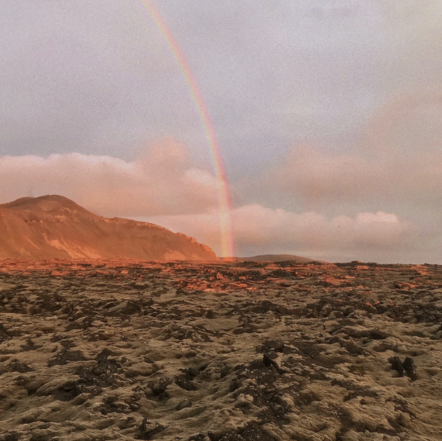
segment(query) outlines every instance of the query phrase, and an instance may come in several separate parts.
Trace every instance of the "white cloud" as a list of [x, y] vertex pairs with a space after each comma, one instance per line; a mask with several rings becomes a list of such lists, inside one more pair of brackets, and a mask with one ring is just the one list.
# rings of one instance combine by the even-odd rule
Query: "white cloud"
[[[268, 253], [286, 253], [334, 261], [359, 259], [382, 262], [405, 261], [410, 257], [410, 252], [415, 251], [419, 233], [413, 224], [399, 219], [395, 214], [382, 212], [370, 213], [362, 212], [353, 217], [343, 215], [330, 218], [315, 212], [294, 213], [280, 209], [270, 209], [257, 204], [241, 206], [231, 212], [236, 255], [248, 255]], [[149, 221], [163, 225], [173, 230], [183, 232], [212, 247], [216, 252], [220, 253], [219, 220], [217, 214], [150, 217]]]

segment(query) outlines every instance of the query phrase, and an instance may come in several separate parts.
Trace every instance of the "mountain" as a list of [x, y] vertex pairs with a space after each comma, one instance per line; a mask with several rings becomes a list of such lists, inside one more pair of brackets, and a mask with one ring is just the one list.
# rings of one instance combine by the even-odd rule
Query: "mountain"
[[296, 263], [322, 262], [314, 259], [287, 254], [278, 254], [274, 255], [270, 254], [268, 255], [261, 255], [250, 257], [242, 257], [234, 258], [243, 261], [260, 262], [271, 261], [275, 262], [288, 261], [292, 261]]
[[100, 259], [173, 260], [218, 260], [217, 256], [210, 248], [181, 233], [174, 233], [162, 227], [149, 223], [119, 218], [105, 218], [92, 213], [66, 198], [58, 195], [49, 195], [35, 198], [27, 197], [5, 204], [0, 204], [0, 258], [50, 259], [54, 258], [73, 259]]

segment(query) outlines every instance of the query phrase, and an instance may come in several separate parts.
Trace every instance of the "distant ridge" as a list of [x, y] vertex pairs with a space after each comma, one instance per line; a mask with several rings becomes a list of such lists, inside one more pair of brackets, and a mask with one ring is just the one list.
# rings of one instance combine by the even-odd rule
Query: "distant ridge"
[[183, 234], [176, 233], [154, 224], [119, 218], [105, 218], [94, 214], [65, 197], [57, 195], [47, 195], [39, 197], [24, 197], [8, 203], [0, 204], [0, 258], [51, 259], [55, 258], [70, 259], [101, 259], [122, 260], [127, 259], [167, 261], [172, 260], [219, 260], [210, 248]]
[[[234, 257], [233, 260], [247, 261], [254, 262], [262, 262], [269, 261], [274, 262], [289, 261], [293, 261], [297, 263], [321, 262], [326, 263], [326, 262], [320, 260], [303, 257], [287, 254], [267, 254], [265, 255], [261, 255], [249, 257]], [[225, 260], [232, 260], [232, 258], [228, 258]]]

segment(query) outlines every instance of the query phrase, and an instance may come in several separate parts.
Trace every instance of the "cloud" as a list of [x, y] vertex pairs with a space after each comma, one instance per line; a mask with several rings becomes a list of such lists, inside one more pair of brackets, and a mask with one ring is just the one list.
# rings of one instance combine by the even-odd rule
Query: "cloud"
[[[313, 212], [294, 213], [281, 209], [271, 209], [258, 204], [251, 204], [234, 209], [231, 213], [236, 254], [242, 256], [267, 253], [286, 253], [333, 261], [358, 259], [385, 262], [406, 261], [416, 249], [416, 244], [421, 237], [413, 224], [399, 219], [396, 214], [380, 212], [373, 213], [363, 212], [357, 214], [353, 217], [342, 215], [329, 218], [319, 213]], [[216, 252], [220, 252], [219, 223], [218, 215], [214, 214], [151, 217], [149, 221], [163, 225], [175, 231], [180, 231], [192, 236], [212, 247]]]
[[441, 94], [423, 92], [415, 95], [397, 96], [384, 106], [373, 119], [359, 143], [359, 147], [350, 153], [342, 153], [308, 144], [294, 146], [284, 158], [268, 168], [264, 180], [261, 176], [254, 184], [244, 183], [250, 187], [259, 187], [271, 199], [273, 195], [278, 194], [280, 207], [282, 197], [289, 201], [300, 210], [317, 210], [331, 214], [341, 212], [354, 214], [358, 211], [393, 211], [402, 216], [417, 218], [425, 212], [442, 215], [442, 130], [440, 123], [442, 116], [442, 101]]
[[47, 194], [60, 194], [72, 199], [81, 205], [101, 215], [131, 217], [135, 216], [198, 213], [203, 213], [212, 208], [217, 206], [216, 179], [210, 172], [192, 166], [188, 157], [186, 147], [172, 139], [163, 139], [150, 147], [147, 152], [135, 160], [130, 162], [117, 158], [107, 156], [85, 155], [76, 153], [51, 155], [46, 158], [35, 156], [8, 156], [0, 157], [0, 202], [8, 202], [27, 195], [31, 192], [36, 196]]
[[[275, 4], [266, 0], [210, 2], [202, 7], [201, 1], [191, 0], [185, 2], [157, 2], [157, 6], [182, 49], [198, 83], [216, 127], [226, 162], [236, 173], [269, 159], [268, 144], [272, 143], [272, 152], [283, 152], [291, 142], [300, 141], [332, 143], [336, 146], [354, 133], [383, 99], [398, 88], [414, 88], [418, 84], [440, 83], [441, 59], [439, 53], [441, 8], [439, 0], [338, 0], [326, 2], [319, 0], [283, 0]], [[116, 155], [128, 159], [140, 140], [167, 134], [184, 139], [200, 156], [207, 155], [203, 131], [182, 74], [169, 48], [141, 2], [126, 4], [113, 0], [65, 2], [37, 2], [29, 0], [0, 2], [2, 75], [0, 79], [2, 127], [0, 145], [3, 153], [47, 155], [51, 153], [73, 152]]]
[[[111, 157], [78, 154], [52, 155], [46, 158], [34, 156], [0, 157], [0, 202], [7, 202], [26, 195], [32, 190], [35, 196], [46, 194], [62, 194], [100, 215], [130, 217], [151, 222], [194, 237], [220, 253], [220, 226], [215, 177], [206, 170], [193, 167], [184, 146], [172, 139], [166, 139], [151, 146], [145, 154], [130, 162]], [[381, 262], [412, 262], [421, 256], [430, 262], [433, 256], [437, 256], [440, 236], [417, 226], [399, 215], [386, 210], [370, 211], [364, 210], [350, 215], [342, 208], [341, 214], [331, 216], [324, 210], [301, 210], [297, 212], [279, 208], [270, 208], [257, 203], [238, 205], [231, 212], [236, 255], [250, 255], [268, 253], [288, 253], [332, 261], [365, 260]], [[323, 188], [328, 198], [348, 200], [347, 184], [356, 200], [361, 194], [355, 182], [368, 182], [373, 172], [362, 159], [355, 157], [329, 157], [309, 148], [304, 148], [296, 163], [286, 163], [298, 180], [298, 191], [301, 182], [307, 196], [314, 190], [317, 197], [324, 197], [323, 192], [317, 190]], [[281, 174], [279, 184], [294, 176]], [[318, 176], [325, 179], [319, 183], [324, 187], [318, 187]], [[307, 166], [310, 173], [300, 173]]]

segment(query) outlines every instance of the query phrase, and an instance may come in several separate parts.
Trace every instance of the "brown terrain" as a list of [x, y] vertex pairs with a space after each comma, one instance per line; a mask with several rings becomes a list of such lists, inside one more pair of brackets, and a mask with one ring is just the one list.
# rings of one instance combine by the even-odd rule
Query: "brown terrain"
[[0, 204], [0, 258], [49, 259], [53, 258], [76, 259], [82, 258], [97, 259], [113, 259], [117, 256], [121, 259], [166, 260], [217, 260], [215, 253], [208, 247], [199, 243], [194, 239], [179, 233], [174, 233], [162, 227], [153, 224], [126, 219], [116, 218], [110, 219], [95, 215], [65, 197], [54, 195], [35, 198], [22, 198], [6, 204]]
[[442, 266], [430, 265], [331, 264], [284, 262], [166, 262], [86, 260], [36, 260], [0, 260], [0, 441], [89, 440], [275, 441], [280, 440], [317, 441], [409, 441], [442, 440]]
[[290, 261], [300, 263], [321, 262], [325, 263], [327, 262], [319, 261], [314, 259], [287, 254], [270, 254], [266, 255], [259, 255], [251, 257], [239, 257], [234, 259], [250, 262], [266, 262], [273, 261], [271, 262]]

